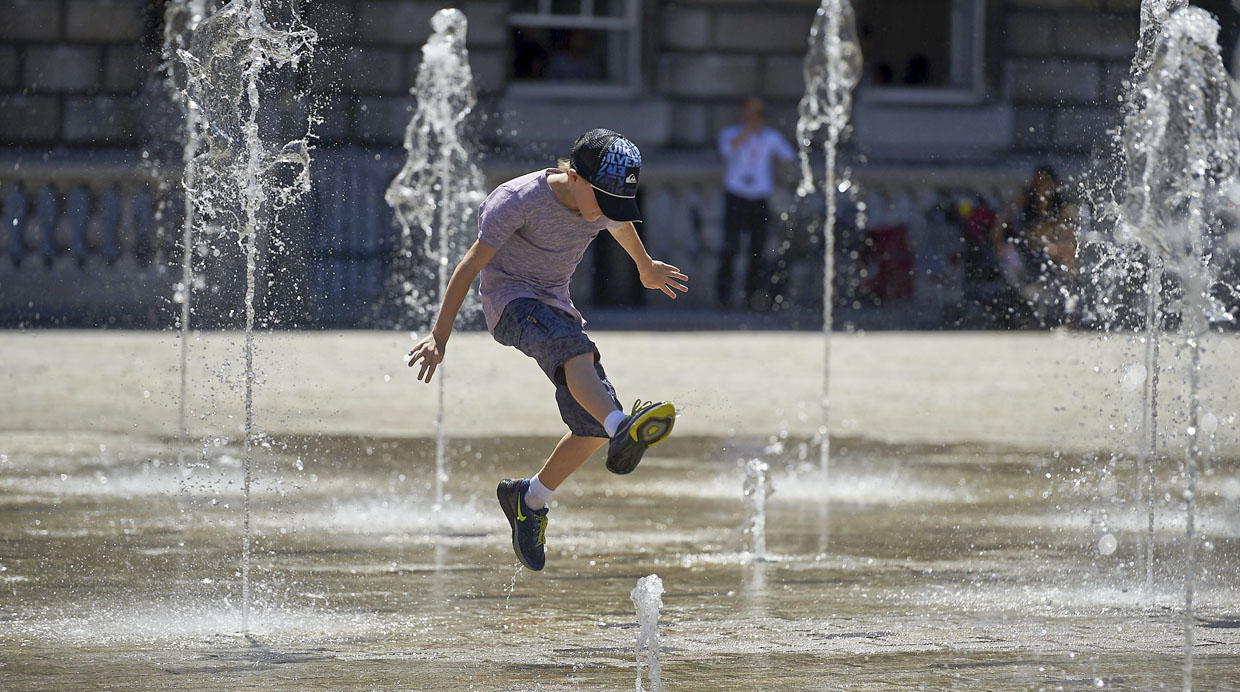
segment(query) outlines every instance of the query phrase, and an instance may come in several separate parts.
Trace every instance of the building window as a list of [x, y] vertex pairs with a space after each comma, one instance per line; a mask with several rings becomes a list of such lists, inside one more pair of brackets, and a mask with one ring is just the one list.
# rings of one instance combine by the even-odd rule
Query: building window
[[980, 100], [984, 86], [984, 60], [985, 0], [860, 0], [857, 5], [858, 31], [866, 66], [861, 98], [882, 101], [923, 102], [970, 102]]
[[619, 96], [633, 93], [640, 88], [640, 0], [512, 0], [508, 21], [511, 33], [510, 94], [592, 97], [611, 93]]

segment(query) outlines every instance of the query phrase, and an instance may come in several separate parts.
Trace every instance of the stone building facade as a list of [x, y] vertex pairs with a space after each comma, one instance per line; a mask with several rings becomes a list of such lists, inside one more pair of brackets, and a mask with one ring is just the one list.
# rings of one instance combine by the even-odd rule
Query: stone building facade
[[[705, 287], [717, 267], [720, 165], [714, 140], [749, 94], [767, 99], [773, 124], [791, 139], [803, 83], [800, 69], [818, 0], [463, 0], [457, 4], [470, 20], [468, 46], [480, 97], [475, 133], [487, 153], [487, 172], [494, 181], [567, 152], [575, 132], [594, 126], [613, 127], [640, 143], [646, 162], [647, 243], [662, 252], [685, 255]], [[866, 70], [854, 111], [855, 128], [845, 154], [879, 223], [907, 222], [919, 278], [906, 312], [917, 326], [933, 326], [944, 301], [954, 300], [941, 275], [926, 287], [921, 276], [949, 271], [953, 225], [926, 219], [937, 199], [967, 189], [1000, 202], [1024, 184], [1034, 163], [1051, 160], [1068, 172], [1079, 170], [1118, 119], [1118, 102], [1136, 46], [1139, 0], [856, 0]], [[159, 226], [159, 210], [141, 210], [151, 199], [135, 200], [147, 177], [162, 175], [140, 165], [163, 120], [153, 116], [164, 5], [160, 0], [8, 0], [0, 5], [0, 197], [7, 228], [0, 233], [0, 320], [79, 323], [110, 312], [105, 304], [81, 310], [59, 285], [129, 258], [143, 242], [174, 246], [174, 240], [142, 241], [134, 227]], [[358, 246], [356, 273], [381, 272], [372, 237], [390, 233], [380, 191], [401, 158], [400, 143], [415, 100], [410, 94], [432, 13], [448, 3], [425, 0], [310, 0], [303, 12], [321, 38], [312, 74], [324, 121], [317, 129], [320, 160], [336, 174], [335, 183], [363, 191], [319, 190], [325, 204], [353, 199], [337, 216], [351, 220], [315, 235], [335, 263]], [[145, 289], [174, 278], [145, 276], [123, 291], [124, 278], [97, 279], [98, 291], [129, 295], [126, 324], [164, 323], [165, 307], [146, 306]], [[1228, 0], [1200, 1], [1222, 18], [1225, 55], [1236, 50], [1237, 15]], [[374, 280], [324, 300], [374, 300]], [[598, 255], [577, 280], [608, 273], [614, 257]], [[119, 197], [111, 226], [97, 219], [107, 194]], [[607, 290], [574, 289], [604, 304]], [[690, 308], [708, 303], [704, 295], [686, 302]], [[322, 324], [350, 323], [325, 316]]]

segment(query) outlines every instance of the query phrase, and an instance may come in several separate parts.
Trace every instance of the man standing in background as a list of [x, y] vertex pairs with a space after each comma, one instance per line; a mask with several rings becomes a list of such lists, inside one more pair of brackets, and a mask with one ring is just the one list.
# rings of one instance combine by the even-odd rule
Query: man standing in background
[[726, 309], [731, 305], [732, 279], [734, 260], [740, 249], [741, 231], [747, 231], [749, 259], [745, 279], [746, 304], [752, 306], [763, 288], [763, 256], [769, 219], [767, 202], [774, 188], [774, 161], [789, 162], [796, 158], [796, 152], [779, 132], [765, 125], [765, 103], [755, 96], [747, 99], [742, 108], [742, 123], [725, 128], [720, 135], [718, 145], [726, 164], [725, 181], [724, 235], [716, 284], [716, 298], [720, 307]]

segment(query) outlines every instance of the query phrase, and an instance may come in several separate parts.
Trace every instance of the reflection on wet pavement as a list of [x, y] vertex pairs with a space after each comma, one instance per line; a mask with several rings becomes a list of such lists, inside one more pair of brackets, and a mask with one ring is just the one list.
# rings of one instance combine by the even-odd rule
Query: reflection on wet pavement
[[[665, 690], [948, 689], [1151, 689], [1180, 684], [1183, 523], [1176, 464], [1166, 463], [1158, 512], [1157, 593], [1144, 594], [1143, 505], [1136, 502], [1134, 463], [970, 447], [909, 448], [839, 440], [828, 485], [814, 473], [804, 444], [700, 438], [671, 440], [629, 477], [611, 476], [596, 459], [557, 492], [548, 531], [548, 569], [538, 574], [518, 569], [493, 492], [498, 478], [534, 472], [553, 440], [512, 438], [453, 444], [448, 506], [431, 511], [433, 442], [351, 438], [271, 439], [258, 460], [254, 501], [255, 551], [252, 632], [240, 634], [240, 469], [231, 446], [211, 444], [182, 472], [173, 449], [158, 439], [0, 435], [0, 688], [11, 690], [120, 689], [477, 690], [615, 690], [633, 687], [637, 620], [629, 594], [640, 577], [658, 573], [666, 588], [660, 628]], [[1231, 462], [1216, 462], [1202, 482], [1198, 650], [1194, 676], [1201, 690], [1240, 687], [1240, 489]], [[770, 463], [773, 492], [766, 504], [766, 560], [750, 556], [742, 491], [744, 461], [757, 455]]]

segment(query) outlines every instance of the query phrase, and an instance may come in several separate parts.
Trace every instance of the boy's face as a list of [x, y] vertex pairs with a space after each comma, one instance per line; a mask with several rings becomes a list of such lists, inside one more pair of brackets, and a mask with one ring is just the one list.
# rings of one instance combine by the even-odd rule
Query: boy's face
[[594, 190], [586, 180], [574, 171], [569, 171], [569, 177], [572, 191], [579, 211], [587, 222], [593, 222], [603, 217], [603, 213], [599, 207]]

